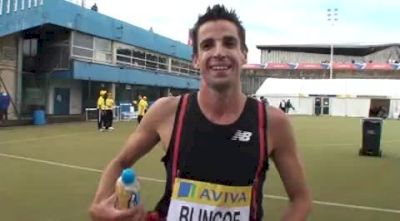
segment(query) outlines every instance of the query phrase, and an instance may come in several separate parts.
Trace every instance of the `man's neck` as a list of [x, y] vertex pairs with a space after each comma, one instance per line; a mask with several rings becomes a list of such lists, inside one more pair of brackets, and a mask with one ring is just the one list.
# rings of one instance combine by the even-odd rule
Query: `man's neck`
[[229, 124], [234, 122], [241, 114], [245, 104], [246, 97], [240, 90], [231, 89], [233, 90], [219, 91], [213, 90], [209, 88], [202, 88], [199, 92], [197, 97], [200, 109], [207, 118], [211, 121], [215, 123], [222, 124]]

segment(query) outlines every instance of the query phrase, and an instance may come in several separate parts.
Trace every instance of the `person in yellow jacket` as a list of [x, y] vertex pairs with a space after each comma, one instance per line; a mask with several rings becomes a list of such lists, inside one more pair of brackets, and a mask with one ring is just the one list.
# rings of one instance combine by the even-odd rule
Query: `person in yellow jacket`
[[114, 102], [111, 91], [110, 93], [109, 91], [105, 100], [105, 110], [106, 112], [105, 117], [106, 115], [105, 128], [107, 130], [113, 130], [114, 128], [112, 127], [113, 121], [113, 114]]
[[100, 90], [100, 94], [98, 99], [97, 100], [98, 120], [97, 125], [98, 125], [98, 129], [99, 131], [103, 131], [104, 130], [105, 122], [105, 107], [106, 109], [105, 102], [105, 96], [107, 92], [108, 91], [102, 90]]
[[146, 98], [146, 96], [142, 96], [144, 97], [139, 101], [138, 106], [138, 116], [137, 120], [139, 124], [140, 123], [142, 119], [148, 108], [147, 96]]

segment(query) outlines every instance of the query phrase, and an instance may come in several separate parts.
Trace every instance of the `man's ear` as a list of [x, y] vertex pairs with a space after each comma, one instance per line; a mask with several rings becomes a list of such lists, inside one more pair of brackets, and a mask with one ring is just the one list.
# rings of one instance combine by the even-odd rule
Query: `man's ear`
[[200, 68], [198, 63], [198, 59], [197, 55], [193, 54], [192, 57], [192, 65], [195, 69], [199, 69]]
[[242, 50], [243, 60], [242, 59], [243, 63], [243, 64], [247, 64], [247, 51], [246, 50]]

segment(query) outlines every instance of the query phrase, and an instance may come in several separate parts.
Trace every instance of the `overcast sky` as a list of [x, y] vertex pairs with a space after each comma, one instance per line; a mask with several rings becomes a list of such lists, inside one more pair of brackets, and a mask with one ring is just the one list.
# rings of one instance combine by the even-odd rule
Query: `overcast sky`
[[[99, 12], [146, 29], [152, 27], [154, 32], [182, 42], [186, 43], [188, 38], [188, 29], [192, 27], [199, 14], [204, 13], [207, 6], [218, 3], [222, 3], [229, 8], [236, 10], [246, 29], [247, 39], [247, 44], [249, 48], [249, 63], [260, 63], [260, 52], [255, 45], [284, 44], [328, 43], [332, 42], [343, 43], [400, 43], [400, 37], [400, 0], [224, 0], [220, 1], [202, 0], [191, 1], [187, 0], [85, 0], [86, 7], [90, 7], [95, 1], [98, 6]], [[328, 21], [327, 8], [338, 8], [337, 22], [332, 26]], [[80, 3], [83, 0], [72, 0]]]

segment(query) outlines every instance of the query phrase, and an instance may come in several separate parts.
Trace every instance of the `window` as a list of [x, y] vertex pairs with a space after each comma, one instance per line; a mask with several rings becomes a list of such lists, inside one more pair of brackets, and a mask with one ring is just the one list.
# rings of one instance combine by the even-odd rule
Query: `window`
[[174, 72], [179, 73], [179, 61], [175, 60], [172, 60], [171, 65], [171, 71]]
[[194, 75], [198, 75], [198, 70], [194, 69], [191, 62], [179, 60], [173, 59], [171, 63], [171, 70], [172, 72], [181, 73], [189, 74]]
[[98, 38], [95, 37], [94, 39], [95, 47], [94, 45], [95, 50], [102, 51], [110, 52], [111, 50], [111, 41], [109, 40]]
[[153, 69], [153, 70], [157, 69], [158, 58], [155, 55], [147, 53], [146, 56], [146, 68]]
[[132, 50], [131, 49], [119, 48], [118, 47], [117, 52], [116, 63], [118, 64], [122, 64], [131, 65]]
[[[123, 44], [116, 44], [116, 63], [122, 65], [132, 66], [133, 67], [154, 70], [168, 71], [170, 58], [166, 56], [154, 52]], [[198, 71], [192, 67], [192, 63], [190, 61], [186, 61], [177, 59], [171, 59], [171, 71], [177, 73], [183, 73], [193, 75], [198, 75]]]
[[89, 58], [91, 59], [93, 56], [93, 51], [89, 49], [80, 48], [76, 47], [74, 47], [72, 52], [74, 53], [72, 54], [77, 56]]
[[112, 63], [112, 52], [111, 47], [112, 49], [111, 42], [112, 41], [108, 40], [94, 37], [94, 45], [95, 55], [94, 60], [102, 62]]
[[112, 63], [112, 41], [104, 39], [95, 37], [78, 32], [74, 32], [73, 37], [73, 42], [72, 55], [76, 57], [81, 58], [87, 59], [95, 61], [108, 63]]
[[158, 66], [158, 68], [161, 70], [168, 70], [167, 65], [167, 58], [165, 57], [160, 56], [159, 58], [158, 56], [158, 63], [159, 61]]
[[146, 56], [145, 52], [137, 49], [134, 49], [133, 52], [133, 56], [132, 54], [133, 60], [133, 65], [136, 66], [145, 67], [145, 62]]
[[37, 55], [37, 51], [38, 39], [24, 39], [23, 42], [23, 55], [26, 56], [33, 57]]
[[88, 35], [83, 34], [78, 32], [74, 32], [73, 45], [76, 46], [86, 48], [93, 49], [93, 37]]
[[189, 71], [190, 65], [188, 63], [184, 62], [183, 62], [179, 65], [181, 65], [181, 69], [180, 69], [182, 73], [189, 73]]
[[93, 37], [88, 35], [83, 34], [78, 32], [74, 32], [73, 35], [73, 42], [72, 55], [77, 57], [84, 58], [91, 60], [93, 60]]

